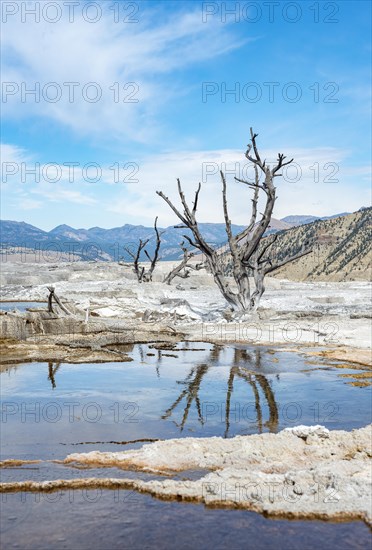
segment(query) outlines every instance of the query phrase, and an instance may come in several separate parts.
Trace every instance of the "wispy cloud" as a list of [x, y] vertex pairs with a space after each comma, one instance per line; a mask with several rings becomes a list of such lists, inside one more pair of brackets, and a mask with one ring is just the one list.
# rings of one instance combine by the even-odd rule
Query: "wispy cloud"
[[29, 210], [40, 209], [43, 205], [44, 204], [40, 201], [35, 200], [27, 198], [24, 198], [19, 201], [17, 205], [21, 210]]
[[[7, 99], [3, 107], [5, 116], [19, 118], [34, 115], [50, 118], [81, 135], [122, 140], [126, 138], [142, 142], [151, 141], [161, 125], [155, 121], [154, 114], [163, 107], [177, 94], [183, 93], [180, 85], [171, 76], [195, 63], [201, 63], [239, 47], [244, 42], [228, 30], [228, 25], [203, 24], [198, 10], [163, 13], [161, 18], [154, 9], [150, 11], [152, 17], [143, 9], [138, 24], [112, 24], [112, 13], [104, 8], [102, 19], [95, 24], [88, 23], [80, 16], [71, 24], [66, 17], [52, 25], [46, 21], [21, 23], [19, 18], [10, 18], [3, 29], [2, 45], [4, 58], [3, 67], [3, 82], [17, 83], [14, 89], [9, 85]], [[25, 94], [36, 87], [39, 99], [36, 103], [31, 93]], [[61, 93], [59, 101], [50, 101]], [[22, 86], [25, 98], [22, 102]], [[89, 83], [96, 84], [84, 88]]]
[[[74, 179], [71, 178], [71, 171], [68, 166], [56, 164], [52, 166], [41, 163], [36, 155], [16, 146], [8, 144], [0, 144], [1, 166], [0, 174], [3, 191], [17, 201], [17, 206], [22, 210], [31, 210], [43, 206], [47, 208], [49, 202], [72, 203], [92, 205], [98, 201], [90, 195], [90, 187], [78, 171], [74, 172]], [[109, 169], [105, 172], [108, 176]], [[38, 196], [36, 200], [33, 195]]]
[[[39, 163], [41, 180], [34, 182], [34, 175], [22, 182], [19, 173], [7, 177], [7, 201], [23, 210], [38, 210], [57, 223], [63, 223], [68, 204], [86, 206], [89, 219], [84, 225], [92, 225], [91, 220], [97, 220], [96, 224], [110, 227], [127, 223], [151, 225], [156, 214], [161, 225], [170, 225], [177, 222], [176, 217], [155, 191], [161, 190], [179, 205], [176, 178], [180, 178], [187, 199], [191, 204], [198, 182], [202, 183], [197, 219], [204, 222], [223, 222], [220, 169], [227, 175], [230, 217], [234, 223], [244, 224], [248, 221], [251, 205], [251, 195], [247, 186], [235, 181], [234, 177], [252, 180], [254, 176], [252, 167], [245, 158], [242, 151], [227, 149], [223, 150], [179, 151], [143, 157], [136, 175], [137, 181], [112, 185], [112, 170], [107, 166], [102, 166], [102, 179], [100, 184], [90, 183], [79, 175], [70, 181], [71, 174], [66, 166], [56, 165], [62, 177], [56, 183], [43, 178], [45, 164]], [[353, 159], [349, 151], [332, 148], [290, 148], [287, 158], [294, 157], [294, 162], [276, 181], [278, 198], [273, 215], [278, 218], [293, 214], [328, 215], [343, 211], [353, 211], [370, 203], [370, 166], [353, 166], [349, 161]], [[30, 152], [8, 145], [3, 148], [3, 163], [12, 158], [20, 165], [24, 164], [29, 168], [37, 163], [37, 156]], [[275, 162], [277, 154], [274, 150], [264, 149], [260, 152], [269, 164]], [[357, 178], [359, 186], [354, 186]], [[79, 223], [84, 226], [82, 218]]]
[[[175, 204], [180, 204], [175, 178], [179, 177], [186, 195], [190, 204], [199, 181], [203, 183], [198, 206], [198, 219], [205, 222], [223, 222], [221, 181], [218, 170], [223, 170], [227, 175], [229, 184], [228, 189], [230, 216], [234, 223], [244, 224], [248, 221], [251, 204], [251, 196], [247, 187], [235, 181], [233, 176], [253, 180], [253, 170], [240, 150], [217, 150], [213, 151], [182, 152], [165, 154], [145, 159], [140, 168], [138, 184], [126, 188], [113, 204], [108, 205], [109, 211], [122, 215], [123, 221], [141, 219], [141, 223], [151, 224], [154, 213], [158, 214], [162, 224], [171, 224], [177, 221], [170, 209], [156, 194], [156, 190], [161, 190], [173, 200]], [[294, 157], [295, 161], [276, 181], [278, 198], [274, 213], [274, 217], [283, 217], [292, 213], [309, 214], [322, 216], [344, 211], [352, 211], [369, 204], [370, 194], [368, 181], [371, 170], [369, 166], [361, 167], [356, 171], [348, 163], [348, 152], [332, 148], [302, 149], [293, 148], [287, 157]], [[263, 150], [262, 155], [269, 163], [275, 161], [277, 153], [271, 150]], [[355, 176], [364, 179], [364, 184], [354, 188]]]

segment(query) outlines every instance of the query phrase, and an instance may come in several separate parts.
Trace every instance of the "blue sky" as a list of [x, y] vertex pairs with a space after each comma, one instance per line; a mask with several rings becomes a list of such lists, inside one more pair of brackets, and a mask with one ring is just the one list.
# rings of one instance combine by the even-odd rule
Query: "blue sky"
[[[217, 170], [228, 169], [231, 219], [241, 225], [249, 220], [250, 198], [248, 188], [233, 181], [233, 175], [250, 175], [244, 155], [251, 125], [259, 134], [258, 142], [262, 155], [273, 161], [278, 151], [295, 158], [296, 163], [277, 183], [278, 199], [273, 216], [278, 218], [292, 214], [326, 215], [343, 211], [353, 211], [370, 203], [370, 55], [370, 3], [366, 1], [314, 2], [201, 2], [197, 1], [79, 2], [72, 15], [65, 2], [59, 2], [60, 10], [44, 9], [44, 2], [2, 2], [2, 219], [22, 220], [48, 230], [63, 222], [76, 227], [114, 227], [127, 223], [151, 225], [156, 214], [162, 227], [174, 223], [174, 215], [154, 192], [160, 189], [176, 199], [175, 180], [180, 177], [187, 195], [191, 197], [199, 181], [203, 181], [199, 217], [203, 221], [222, 222], [221, 187]], [[24, 10], [40, 9], [40, 21]], [[36, 94], [24, 94], [34, 87]]]

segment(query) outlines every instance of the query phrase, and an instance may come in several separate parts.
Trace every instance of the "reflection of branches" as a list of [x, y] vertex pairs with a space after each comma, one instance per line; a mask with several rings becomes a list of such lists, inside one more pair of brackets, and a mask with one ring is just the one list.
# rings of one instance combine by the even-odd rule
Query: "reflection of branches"
[[226, 427], [225, 432], [225, 437], [227, 437], [230, 425], [230, 409], [231, 397], [233, 390], [233, 383], [235, 374], [234, 373], [235, 367], [231, 367], [230, 373], [227, 386], [226, 404], [225, 411], [225, 423]]
[[[261, 352], [257, 350], [254, 357], [247, 349], [234, 348], [234, 355], [227, 383], [225, 414], [225, 437], [227, 437], [230, 429], [230, 423], [231, 401], [234, 388], [234, 380], [237, 378], [248, 383], [252, 389], [255, 401], [255, 407], [258, 431], [262, 434], [263, 420], [260, 390], [262, 392], [269, 409], [269, 420], [264, 424], [272, 432], [277, 431], [279, 416], [274, 394], [267, 378], [262, 374], [260, 374], [261, 366]], [[211, 366], [217, 363], [223, 348], [222, 346], [214, 345], [210, 351], [208, 363], [204, 363], [192, 368], [185, 380], [177, 383], [185, 386], [170, 408], [168, 408], [161, 419], [166, 419], [170, 417], [179, 404], [185, 399], [185, 403], [183, 415], [180, 426], [181, 432], [186, 423], [193, 402], [195, 401], [199, 422], [204, 425], [204, 421], [200, 404], [199, 393], [202, 381]], [[247, 368], [247, 364], [252, 366], [254, 370]]]
[[179, 383], [187, 385], [186, 387], [169, 409], [165, 412], [161, 419], [165, 419], [169, 417], [180, 402], [186, 397], [186, 403], [182, 420], [180, 426], [182, 432], [187, 420], [191, 406], [195, 399], [195, 402], [199, 420], [203, 426], [204, 420], [203, 418], [198, 394], [203, 377], [209, 369], [210, 365], [203, 364], [191, 369], [191, 370], [186, 379]]
[[266, 377], [261, 374], [254, 374], [253, 377], [251, 372], [246, 373], [244, 367], [239, 369], [238, 376], [247, 381], [252, 387], [255, 398], [255, 404], [259, 429], [260, 433], [262, 432], [262, 414], [260, 404], [260, 399], [256, 383], [258, 383], [262, 390], [269, 408], [269, 420], [264, 424], [269, 428], [271, 432], [275, 432], [278, 425], [278, 411], [273, 392]]
[[260, 398], [259, 394], [255, 380], [252, 379], [252, 375], [249, 375], [251, 386], [254, 394], [255, 400], [255, 408], [257, 417], [257, 421], [259, 433], [262, 433], [262, 412], [260, 404]]
[[[177, 399], [173, 404], [165, 413], [162, 417], [162, 419], [166, 419], [167, 418], [171, 415], [173, 411], [182, 400], [183, 398], [187, 393], [188, 389], [186, 388], [187, 389], [183, 390]], [[185, 384], [190, 379], [194, 372], [194, 368], [192, 368], [190, 372], [185, 381], [180, 381], [176, 383], [182, 384]]]
[[[262, 412], [260, 402], [260, 398], [255, 379], [249, 371], [243, 373], [241, 369], [247, 370], [239, 366], [240, 363], [246, 364], [252, 362], [251, 356], [247, 350], [242, 348], [234, 348], [234, 366], [231, 368], [230, 373], [226, 398], [225, 419], [225, 437], [228, 436], [230, 425], [230, 409], [231, 395], [233, 391], [234, 376], [238, 376], [248, 382], [252, 388], [255, 400], [255, 407], [257, 418], [257, 424], [259, 433], [262, 433]], [[256, 364], [256, 368], [260, 368], [260, 364]]]
[[60, 367], [60, 363], [56, 363], [56, 365], [54, 368], [52, 362], [49, 362], [48, 365], [48, 380], [50, 380], [52, 385], [53, 390], [55, 387], [56, 389], [55, 375], [58, 370]]
[[222, 349], [223, 349], [222, 346], [216, 344], [215, 343], [210, 351], [210, 359], [212, 363], [216, 363], [219, 360]]
[[142, 344], [139, 344], [138, 347], [141, 363], [145, 362], [144, 361], [144, 350]]
[[[255, 406], [257, 417], [257, 422], [260, 434], [262, 431], [262, 412], [260, 402], [260, 397], [257, 386], [257, 382], [262, 390], [269, 408], [269, 419], [265, 425], [274, 433], [277, 429], [279, 416], [274, 394], [270, 385], [266, 377], [262, 374], [260, 374], [261, 366], [261, 350], [255, 350], [255, 356], [254, 360], [247, 350], [234, 348], [234, 362], [239, 368], [236, 374], [241, 378], [245, 380], [251, 385], [255, 399]], [[245, 363], [254, 363], [255, 370], [254, 372], [250, 371], [244, 366], [238, 365], [242, 362]]]
[[257, 375], [256, 377], [258, 382], [263, 390], [265, 397], [269, 407], [269, 413], [270, 411], [269, 419], [266, 423], [266, 425], [272, 433], [277, 431], [279, 417], [278, 410], [275, 399], [274, 394], [270, 385], [266, 377], [262, 375]]

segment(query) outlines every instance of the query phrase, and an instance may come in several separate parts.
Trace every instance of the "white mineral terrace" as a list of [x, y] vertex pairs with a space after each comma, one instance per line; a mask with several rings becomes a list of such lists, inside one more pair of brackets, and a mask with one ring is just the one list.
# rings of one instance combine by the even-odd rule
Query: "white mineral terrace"
[[[37, 482], [29, 481], [3, 483], [0, 491], [51, 491], [66, 488], [115, 488], [132, 489], [148, 493], [160, 498], [193, 501], [213, 506], [239, 507], [273, 516], [292, 518], [325, 519], [361, 519], [372, 526], [371, 497], [371, 474], [372, 470], [371, 425], [352, 431], [330, 431], [321, 426], [300, 426], [288, 428], [277, 434], [269, 433], [223, 439], [219, 437], [174, 439], [147, 444], [138, 450], [131, 450], [120, 452], [92, 452], [67, 455], [64, 465], [83, 465], [87, 467], [117, 467], [156, 474], [167, 474], [166, 479], [145, 481], [138, 479], [114, 478], [85, 478]], [[198, 480], [171, 480], [171, 473], [190, 470], [204, 470]]]
[[266, 289], [258, 311], [239, 319], [230, 319], [226, 305], [210, 274], [193, 271], [188, 279], [175, 279], [170, 286], [160, 282], [177, 262], [161, 262], [154, 273], [154, 282], [138, 284], [130, 268], [111, 263], [99, 263], [79, 262], [55, 265], [45, 264], [12, 264], [7, 262], [2, 265], [1, 278], [3, 285], [0, 296], [1, 300], [47, 300], [48, 286], [53, 283], [57, 295], [64, 301], [72, 302], [78, 313], [74, 316], [84, 321], [88, 306], [90, 315], [87, 327], [88, 333], [90, 325], [118, 323], [122, 327], [139, 327], [143, 331], [147, 329], [151, 331], [158, 326], [172, 326], [176, 331], [185, 335], [185, 339], [216, 342], [231, 342], [238, 341], [261, 344], [312, 344], [330, 347], [340, 346], [362, 350], [371, 349], [371, 312], [370, 308], [371, 284], [367, 282], [295, 282], [267, 277], [265, 281]]

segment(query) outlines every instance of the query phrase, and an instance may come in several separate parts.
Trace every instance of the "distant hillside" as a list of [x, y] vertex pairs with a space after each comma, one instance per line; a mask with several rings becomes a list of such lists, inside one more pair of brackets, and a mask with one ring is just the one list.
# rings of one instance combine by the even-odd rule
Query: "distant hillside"
[[275, 218], [272, 218], [268, 229], [267, 234], [273, 234], [279, 231], [291, 229], [294, 225], [294, 224], [286, 222], [284, 219], [280, 220]]
[[[53, 262], [58, 261], [58, 252], [66, 261], [66, 254], [82, 260], [110, 260], [117, 261], [121, 259], [129, 260], [130, 256], [124, 249], [134, 250], [138, 244], [139, 239], [145, 240], [150, 239], [147, 249], [151, 255], [154, 249], [156, 241], [153, 227], [136, 226], [127, 224], [121, 227], [106, 229], [95, 227], [88, 229], [75, 229], [66, 225], [60, 225], [48, 232], [44, 231], [24, 222], [6, 221], [0, 221], [0, 231], [2, 250], [2, 254], [15, 252], [19, 249], [32, 251], [37, 250], [46, 251], [44, 255], [46, 259], [50, 258]], [[191, 236], [191, 232], [187, 230], [176, 229], [172, 226], [163, 229], [159, 228], [162, 233], [161, 260], [173, 260], [183, 256], [179, 244], [183, 239], [184, 234]], [[226, 239], [225, 224], [201, 223], [200, 228], [207, 242], [214, 246], [222, 245]], [[233, 234], [240, 233], [245, 227], [241, 225], [232, 225]]]
[[[267, 235], [278, 233], [279, 237], [273, 251], [279, 260], [300, 250], [302, 243], [308, 241], [313, 248], [313, 253], [275, 272], [274, 276], [298, 280], [353, 280], [368, 278], [368, 262], [371, 249], [370, 226], [371, 208], [363, 208], [352, 214], [339, 214], [322, 219], [311, 216], [288, 216], [282, 220], [272, 219]], [[121, 227], [106, 229], [95, 227], [88, 229], [75, 229], [66, 225], [60, 225], [48, 232], [23, 222], [7, 221], [0, 221], [0, 230], [3, 260], [5, 253], [7, 259], [16, 258], [17, 254], [11, 254], [20, 247], [29, 251], [27, 255], [23, 254], [23, 261], [51, 262], [84, 260], [117, 261], [121, 259], [130, 260], [130, 256], [124, 251], [125, 247], [135, 250], [139, 239], [150, 239], [147, 249], [152, 254], [155, 242], [154, 232], [153, 228], [126, 224]], [[175, 228], [172, 226], [162, 229], [161, 260], [176, 260], [183, 256], [179, 244], [183, 239], [183, 234], [191, 235], [189, 230]], [[200, 225], [200, 229], [206, 241], [226, 252], [226, 232], [224, 224], [205, 223]], [[243, 231], [245, 227], [240, 225], [232, 225], [233, 233], [237, 234]], [[35, 250], [47, 251], [40, 254], [37, 261]], [[196, 255], [195, 260], [199, 261], [203, 258]]]
[[295, 215], [287, 216], [281, 219], [281, 221], [286, 223], [292, 226], [297, 226], [306, 224], [311, 223], [317, 220], [326, 220], [335, 218], [345, 216], [349, 214], [349, 212], [345, 212], [337, 214], [331, 216], [319, 217], [314, 216], [310, 215]]
[[[83, 254], [82, 247], [79, 252], [76, 246], [76, 239], [67, 235], [49, 232], [44, 231], [36, 227], [23, 222], [0, 220], [0, 229], [1, 255], [9, 257], [20, 252], [23, 254], [27, 251], [35, 251], [35, 255], [45, 251], [46, 262], [52, 256], [57, 259], [59, 253], [65, 260], [70, 254], [73, 259], [82, 259]], [[105, 260], [110, 259], [103, 249], [99, 254], [99, 259]], [[84, 252], [86, 253], [87, 259], [92, 250], [87, 247]], [[29, 258], [32, 258], [32, 254], [28, 254]], [[54, 251], [58, 252], [55, 255]]]
[[321, 218], [315, 216], [309, 215], [310, 216], [304, 215], [293, 215], [291, 216], [287, 216], [283, 218], [282, 217], [282, 221], [292, 226], [297, 226], [309, 223], [311, 223]]
[[309, 224], [296, 227], [284, 232], [280, 233], [273, 249], [274, 257], [280, 260], [299, 251], [304, 243], [308, 241], [313, 249], [312, 253], [275, 271], [272, 275], [278, 278], [287, 278], [291, 280], [308, 281], [338, 281], [369, 280], [371, 276], [372, 245], [371, 222], [372, 208], [364, 208], [357, 212], [339, 217], [335, 217], [325, 220], [319, 220]]

